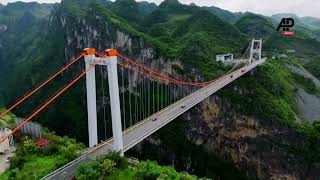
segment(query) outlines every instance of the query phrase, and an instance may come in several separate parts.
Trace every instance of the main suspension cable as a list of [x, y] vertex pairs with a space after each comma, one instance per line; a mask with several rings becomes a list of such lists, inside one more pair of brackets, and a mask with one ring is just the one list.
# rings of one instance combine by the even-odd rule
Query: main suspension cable
[[81, 74], [74, 79], [62, 89], [42, 105], [34, 112], [28, 116], [25, 120], [12, 130], [10, 133], [0, 140], [0, 143], [4, 142], [7, 139], [12, 135], [18, 130], [26, 124], [34, 117], [40, 112], [53, 102], [55, 100], [59, 97], [73, 85], [81, 78], [87, 73], [95, 67], [96, 65], [104, 60], [105, 56], [102, 56], [99, 60], [95, 62], [88, 68], [83, 71], [82, 72]]
[[[179, 83], [187, 85], [188, 83], [188, 85], [199, 86], [204, 86], [209, 84], [214, 81], [202, 82], [187, 82], [179, 79], [175, 79], [157, 72], [149, 69], [142, 65], [118, 53], [117, 55], [122, 58], [126, 61], [137, 66], [142, 69], [158, 76], [160, 76], [165, 79], [172, 82]], [[157, 79], [159, 79], [158, 77]]]
[[[162, 76], [156, 76], [150, 73], [143, 72], [140, 70], [133, 68], [128, 65], [123, 64], [118, 62], [119, 65], [129, 69], [138, 73], [144, 75], [151, 77], [156, 80], [161, 81], [168, 82], [168, 81], [173, 83], [185, 85], [199, 86], [202, 87], [206, 85], [208, 83], [190, 83], [182, 81], [174, 80], [173, 79], [166, 76], [160, 75]], [[151, 70], [148, 71], [151, 72]]]
[[19, 105], [34, 94], [35, 93], [47, 84], [54, 79], [60, 74], [63, 72], [72, 65], [76, 62], [81, 58], [83, 57], [84, 53], [81, 53], [79, 56], [71, 61], [61, 69], [53, 75], [49, 77], [46, 81], [42, 82], [42, 83], [32, 90], [27, 94], [21, 98], [15, 103], [3, 112], [1, 113], [0, 118], [7, 114], [8, 113], [13, 109]]

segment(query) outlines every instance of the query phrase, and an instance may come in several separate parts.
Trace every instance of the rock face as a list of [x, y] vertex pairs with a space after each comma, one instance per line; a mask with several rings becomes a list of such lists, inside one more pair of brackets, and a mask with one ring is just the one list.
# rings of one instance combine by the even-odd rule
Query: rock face
[[[184, 68], [182, 63], [178, 59], [161, 56], [158, 50], [146, 42], [146, 38], [142, 38], [140, 34], [133, 30], [129, 30], [121, 25], [127, 25], [124, 23], [119, 24], [118, 19], [113, 19], [107, 15], [102, 15], [95, 12], [90, 12], [83, 16], [63, 13], [56, 8], [49, 20], [50, 32], [53, 37], [61, 37], [59, 44], [64, 46], [59, 50], [64, 53], [60, 59], [64, 58], [64, 63], [78, 56], [84, 48], [91, 47], [96, 49], [99, 53], [103, 53], [107, 49], [113, 48], [118, 50], [122, 54], [146, 66], [159, 71], [164, 74], [178, 74], [174, 71]], [[100, 140], [104, 140], [111, 136], [110, 113], [110, 108], [104, 108], [104, 104], [108, 104], [108, 95], [107, 88], [101, 88], [101, 81], [107, 82], [107, 68], [101, 66], [96, 68], [96, 73], [101, 73], [96, 76], [97, 84], [97, 99], [98, 121], [98, 133]], [[68, 114], [65, 118], [70, 120], [75, 117], [81, 121], [76, 123], [83, 128], [76, 134], [67, 134], [73, 131], [69, 129], [64, 132], [54, 129], [57, 133], [66, 134], [84, 142], [87, 140], [86, 94], [85, 84], [80, 81], [77, 90], [78, 97], [81, 96], [79, 104], [77, 111], [82, 112], [70, 117]], [[139, 96], [139, 94], [133, 90], [142, 79], [139, 79], [137, 73], [131, 71], [129, 76], [130, 80], [125, 85], [125, 87], [120, 87], [121, 93], [126, 94], [131, 93], [132, 96]], [[66, 76], [77, 75], [84, 70], [84, 61], [81, 62], [74, 65], [75, 67], [63, 76], [66, 81], [71, 78]], [[47, 127], [54, 127], [48, 120]], [[103, 117], [102, 114], [107, 116], [107, 118]], [[109, 129], [105, 131], [105, 127]]]
[[71, 19], [63, 15], [61, 15], [52, 20], [52, 27], [56, 24], [61, 27], [62, 27], [61, 31], [65, 33], [65, 39], [66, 59], [68, 60], [74, 57], [86, 47], [94, 47], [97, 51], [102, 52], [107, 49], [113, 48], [119, 50], [123, 54], [134, 59], [138, 60], [138, 62], [150, 67], [163, 70], [163, 67], [167, 67], [166, 71], [171, 73], [172, 69], [168, 69], [172, 63], [173, 64], [181, 66], [181, 64], [178, 60], [174, 59], [168, 59], [163, 57], [139, 36], [126, 32], [116, 25], [109, 19], [96, 15], [91, 16], [83, 18], [79, 17], [74, 17], [77, 19]]
[[[117, 50], [122, 54], [135, 60], [139, 63], [157, 70], [165, 74], [174, 74], [178, 75], [174, 70], [173, 66], [183, 69], [183, 64], [177, 59], [171, 59], [161, 56], [159, 52], [152, 47], [141, 37], [135, 34], [129, 33], [122, 29], [109, 19], [108, 18], [97, 15], [82, 17], [74, 17], [75, 19], [69, 17], [62, 14], [58, 14], [53, 18], [51, 20], [51, 26], [56, 26], [61, 27], [60, 32], [65, 33], [65, 56], [67, 61], [77, 56], [84, 48], [91, 47], [95, 48], [99, 52], [104, 52], [104, 50], [112, 48]], [[130, 77], [135, 77], [138, 75], [134, 74]], [[131, 82], [137, 82], [134, 78]], [[136, 85], [134, 84], [129, 87]]]
[[186, 133], [189, 139], [194, 143], [204, 145], [208, 151], [217, 152], [220, 156], [232, 161], [237, 167], [245, 171], [248, 176], [255, 177], [262, 179], [303, 179], [308, 177], [309, 169], [304, 165], [307, 164], [298, 157], [293, 157], [288, 155], [286, 145], [291, 144], [303, 144], [303, 138], [298, 135], [295, 131], [274, 121], [267, 122], [251, 117], [247, 117], [233, 111], [228, 103], [218, 97], [213, 97], [200, 104], [197, 115], [192, 115], [199, 118], [193, 118], [187, 123], [190, 128], [186, 128]]
[[[181, 158], [176, 152], [172, 152], [160, 143], [166, 140], [162, 139], [156, 135], [149, 138], [136, 147], [134, 154], [147, 154], [150, 150], [150, 146], [157, 146], [151, 149], [159, 151], [156, 155], [153, 154], [151, 158], [159, 160], [165, 159], [164, 162], [169, 161], [172, 166], [181, 166], [177, 163], [183, 164], [182, 170], [193, 171], [192, 161], [196, 161], [193, 153], [202, 153], [203, 157], [207, 153], [216, 153], [225, 160], [231, 161], [236, 167], [244, 172], [247, 176], [260, 179], [288, 179], [292, 180], [307, 179], [317, 179], [320, 175], [320, 167], [313, 164], [311, 165], [300, 157], [289, 154], [289, 148], [291, 145], [304, 146], [305, 142], [304, 138], [291, 128], [285, 126], [276, 121], [265, 121], [252, 117], [244, 116], [232, 110], [230, 104], [216, 95], [207, 99], [184, 115], [181, 119], [183, 126], [183, 133], [187, 138], [191, 142], [197, 146], [202, 147], [205, 151], [192, 152], [186, 157]], [[200, 175], [210, 177], [210, 171]]]
[[[224, 159], [232, 162], [249, 176], [261, 179], [317, 179], [314, 177], [320, 177], [320, 169], [310, 165], [299, 157], [290, 155], [286, 146], [293, 144], [303, 146], [304, 140], [299, 134], [292, 129], [282, 125], [275, 121], [263, 121], [254, 117], [247, 117], [236, 112], [232, 109], [230, 104], [217, 96], [213, 96], [203, 102], [181, 117], [183, 128], [183, 134], [193, 145], [201, 147], [205, 151], [197, 152], [192, 152], [188, 155], [184, 154], [178, 154], [162, 146], [163, 139], [153, 136], [149, 138], [136, 147], [135, 151], [140, 154], [144, 154], [147, 159], [151, 149], [155, 149], [160, 159], [168, 159], [167, 164], [175, 165], [182, 164], [181, 170], [194, 171], [196, 165], [194, 163], [194, 153], [209, 153], [214, 152]], [[63, 15], [57, 16], [51, 19], [52, 26], [57, 24], [63, 29], [60, 31], [65, 33], [65, 55], [66, 59], [70, 59], [78, 54], [83, 48], [90, 47], [94, 47], [100, 52], [108, 48], [114, 48], [130, 57], [136, 58], [138, 62], [152, 68], [161, 70], [164, 73], [174, 73], [172, 67], [173, 64], [183, 68], [183, 64], [177, 59], [168, 59], [163, 56], [136, 34], [129, 33], [114, 24], [116, 23], [94, 14], [92, 16], [73, 19]], [[204, 176], [211, 176], [210, 173], [204, 173]], [[128, 89], [135, 85], [131, 84]]]
[[311, 122], [313, 122], [320, 118], [320, 110], [319, 112], [320, 106], [320, 97], [316, 95], [314, 95], [307, 93], [304, 89], [300, 88], [299, 88], [297, 92], [297, 96], [296, 99], [298, 106], [299, 110], [303, 113], [304, 117], [308, 119]]
[[[299, 110], [308, 121], [313, 122], [320, 118], [320, 110], [319, 112], [320, 106], [320, 96], [317, 94], [311, 94], [307, 92], [302, 88], [298, 88], [296, 95], [296, 100], [298, 107]], [[320, 81], [306, 70], [301, 68], [296, 67], [291, 65], [287, 65], [287, 66], [293, 73], [308, 79], [312, 80], [316, 88], [320, 89]]]
[[5, 24], [0, 24], [0, 33], [1, 33], [5, 32], [8, 28], [9, 27]]

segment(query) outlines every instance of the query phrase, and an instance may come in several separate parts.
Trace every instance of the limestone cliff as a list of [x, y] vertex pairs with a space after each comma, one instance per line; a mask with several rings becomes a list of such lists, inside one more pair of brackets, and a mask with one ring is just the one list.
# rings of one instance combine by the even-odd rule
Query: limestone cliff
[[[199, 110], [197, 114], [200, 118], [192, 118], [187, 124], [191, 127], [186, 129], [187, 137], [193, 142], [200, 145], [204, 145], [208, 151], [212, 151], [216, 152], [221, 156], [235, 163], [237, 167], [245, 171], [248, 176], [255, 177], [262, 179], [314, 179], [320, 175], [316, 176], [311, 172], [316, 172], [316, 166], [311, 167], [299, 157], [293, 156], [288, 153], [288, 145], [304, 145], [304, 138], [291, 128], [272, 120], [264, 121], [257, 118], [244, 116], [232, 110], [227, 102], [217, 97], [212, 97], [199, 106]], [[202, 127], [200, 131], [198, 127]]]
[[[207, 157], [212, 153], [217, 154], [224, 160], [231, 161], [236, 167], [244, 172], [248, 176], [263, 179], [315, 179], [320, 176], [319, 172], [319, 168], [312, 164], [307, 163], [304, 159], [289, 153], [287, 147], [291, 145], [304, 145], [304, 138], [293, 129], [273, 120], [264, 121], [255, 117], [248, 117], [240, 114], [242, 112], [236, 112], [227, 101], [217, 96], [213, 96], [200, 104], [178, 119], [178, 126], [182, 127], [180, 135], [185, 136], [190, 146], [195, 147], [195, 150], [185, 149], [179, 154], [170, 147], [163, 145], [163, 142], [169, 140], [156, 135], [149, 138], [136, 147], [136, 149], [129, 154], [141, 155], [145, 158], [156, 159], [166, 164], [170, 164], [174, 166], [179, 166], [178, 169], [188, 171], [210, 177], [216, 177], [214, 172], [210, 171], [203, 161], [199, 156]], [[178, 65], [183, 69], [183, 63], [178, 59], [174, 59], [162, 56], [158, 49], [153, 46], [144, 38], [140, 36], [138, 32], [131, 31], [119, 25], [117, 20], [93, 12], [89, 15], [82, 17], [71, 17], [64, 14], [60, 14], [51, 18], [51, 24], [53, 28], [60, 27], [59, 31], [64, 33], [65, 49], [65, 58], [69, 59], [76, 56], [83, 48], [90, 47], [94, 47], [100, 52], [108, 48], [114, 48], [130, 57], [136, 58], [139, 62], [149, 67], [160, 70], [165, 73], [173, 73], [172, 64]], [[173, 141], [177, 140], [182, 137], [176, 137]], [[194, 71], [194, 75], [200, 76]], [[165, 127], [162, 131], [167, 131]], [[154, 150], [158, 152], [149, 152]]]
[[[301, 157], [294, 155], [289, 152], [289, 147], [293, 145], [300, 146], [305, 146], [305, 138], [293, 129], [273, 120], [264, 121], [258, 118], [245, 116], [238, 112], [235, 112], [227, 101], [216, 96], [212, 96], [184, 115], [173, 123], [177, 123], [186, 138], [186, 142], [190, 143], [198, 147], [198, 151], [189, 150], [193, 147], [182, 147], [188, 154], [183, 154], [183, 159], [176, 150], [168, 146], [168, 140], [157, 134], [149, 138], [144, 142], [137, 146], [131, 153], [138, 156], [146, 154], [153, 158], [166, 164], [170, 164], [181, 170], [195, 171], [192, 173], [197, 173], [195, 166], [201, 164], [206, 168], [206, 159], [200, 159], [193, 153], [200, 153], [205, 157], [210, 153], [218, 154], [222, 159], [233, 162], [235, 166], [244, 172], [248, 177], [262, 179], [288, 179], [292, 180], [307, 179], [318, 179], [320, 167], [316, 164], [310, 164]], [[217, 176], [208, 169], [198, 175], [210, 177], [215, 177]], [[170, 132], [162, 129], [166, 133]], [[176, 140], [181, 139], [177, 137]], [[152, 148], [149, 146], [156, 146]], [[153, 151], [152, 153], [147, 151]]]

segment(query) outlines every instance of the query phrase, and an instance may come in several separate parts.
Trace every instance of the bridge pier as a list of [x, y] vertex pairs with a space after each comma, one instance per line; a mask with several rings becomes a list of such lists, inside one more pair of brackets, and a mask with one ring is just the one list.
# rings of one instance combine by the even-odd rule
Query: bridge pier
[[[87, 73], [86, 74], [86, 80], [87, 100], [88, 119], [88, 123], [89, 143], [89, 147], [93, 147], [97, 145], [98, 144], [97, 123], [97, 117], [96, 96], [96, 84], [95, 71], [95, 67], [93, 67], [93, 69]], [[92, 64], [92, 63], [95, 59], [95, 49], [90, 48], [86, 48], [85, 50], [84, 48], [85, 57], [84, 55], [86, 69], [88, 69]]]

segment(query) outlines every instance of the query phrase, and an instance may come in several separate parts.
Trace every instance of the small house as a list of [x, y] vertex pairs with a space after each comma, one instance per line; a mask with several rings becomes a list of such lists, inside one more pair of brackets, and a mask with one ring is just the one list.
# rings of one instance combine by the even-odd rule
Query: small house
[[227, 54], [221, 54], [216, 56], [216, 61], [220, 61], [223, 62], [228, 61], [232, 61], [233, 60], [233, 56], [235, 55], [229, 53]]

